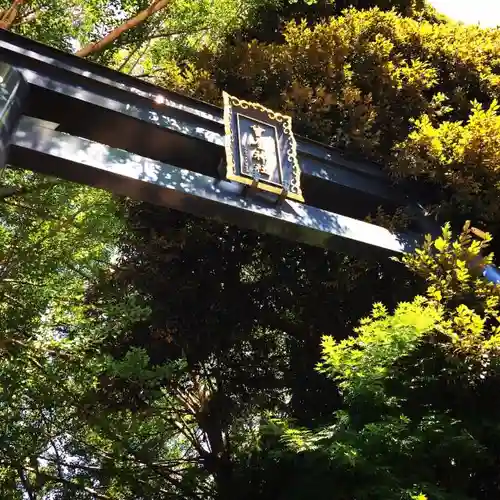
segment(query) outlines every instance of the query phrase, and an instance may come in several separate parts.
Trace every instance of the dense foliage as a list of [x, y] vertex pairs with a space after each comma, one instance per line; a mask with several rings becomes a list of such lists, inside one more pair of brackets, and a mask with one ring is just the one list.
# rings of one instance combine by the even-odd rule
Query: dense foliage
[[495, 227], [499, 217], [495, 200], [498, 194], [498, 117], [496, 101], [500, 96], [499, 50], [500, 31], [449, 23], [436, 23], [375, 9], [364, 11], [353, 9], [313, 27], [306, 27], [305, 22], [287, 24], [283, 43], [270, 44], [254, 42], [235, 44], [215, 53], [206, 53], [195, 62], [190, 73], [165, 74], [157, 80], [219, 103], [221, 88], [241, 97], [266, 103], [272, 108], [281, 109], [293, 116], [295, 127], [298, 133], [387, 165], [395, 177], [418, 177], [425, 187], [421, 195], [444, 221], [455, 216], [460, 224], [463, 213]]
[[[394, 500], [492, 500], [499, 497], [500, 416], [495, 396], [499, 385], [499, 289], [481, 280], [480, 265], [493, 261], [486, 247], [499, 241], [500, 217], [498, 206], [500, 31], [454, 24], [420, 1], [175, 0], [89, 57], [112, 67], [218, 104], [222, 89], [292, 114], [296, 132], [382, 164], [395, 179], [418, 178], [421, 191], [414, 193], [440, 221], [450, 220], [437, 240], [427, 239], [420, 251], [397, 262], [326, 252], [151, 206], [114, 198], [101, 192], [10, 168], [0, 176], [0, 497], [7, 499], [234, 499], [291, 499], [316, 498]], [[10, 29], [71, 52], [99, 40], [156, 2], [143, 0], [25, 0]], [[495, 238], [475, 242], [462, 223], [466, 218], [489, 229]]]
[[[89, 54], [90, 59], [131, 74], [148, 73], [152, 65], [168, 66], [177, 58], [185, 57], [197, 48], [204, 47], [213, 49], [221, 44], [227, 35], [237, 29], [243, 29], [255, 20], [257, 13], [262, 9], [275, 6], [280, 0], [179, 0], [163, 1], [166, 7], [146, 17], [145, 21], [131, 29], [124, 31], [117, 40], [94, 53]], [[74, 52], [88, 44], [96, 42], [142, 12], [160, 2], [160, 0], [25, 0], [18, 8], [18, 13], [11, 26], [12, 31], [64, 50]], [[16, 3], [11, 0], [0, 0], [0, 14]]]
[[313, 488], [318, 498], [330, 498], [333, 487], [338, 498], [399, 498], [476, 499], [495, 498], [498, 494], [498, 453], [499, 447], [498, 406], [491, 403], [499, 383], [499, 341], [498, 308], [500, 292], [496, 286], [483, 280], [474, 266], [491, 261], [491, 255], [482, 258], [486, 244], [475, 241], [465, 232], [456, 240], [452, 241], [450, 228], [446, 226], [441, 237], [433, 241], [429, 238], [418, 254], [402, 259], [409, 268], [425, 277], [428, 285], [427, 291], [408, 302], [401, 302], [391, 314], [383, 304], [375, 304], [371, 315], [361, 320], [352, 337], [340, 342], [327, 335], [322, 342], [323, 355], [318, 370], [338, 382], [344, 405], [329, 425], [313, 430], [290, 428], [286, 423], [276, 422], [288, 460], [284, 460], [286, 467], [297, 467], [289, 460], [299, 452], [303, 462], [299, 465], [316, 471], [312, 479], [297, 472], [281, 498], [302, 498], [303, 492]]

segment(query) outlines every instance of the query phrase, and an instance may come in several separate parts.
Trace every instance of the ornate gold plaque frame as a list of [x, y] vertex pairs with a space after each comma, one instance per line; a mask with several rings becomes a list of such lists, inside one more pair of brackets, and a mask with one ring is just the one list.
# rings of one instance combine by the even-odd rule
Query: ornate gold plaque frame
[[[270, 110], [259, 104], [241, 100], [224, 92], [224, 120], [226, 140], [225, 145], [227, 166], [226, 164], [225, 178], [246, 185], [258, 190], [274, 194], [281, 200], [287, 198], [302, 202], [304, 201], [300, 184], [300, 178], [301, 172], [296, 153], [296, 143], [292, 130], [292, 121], [291, 117]], [[243, 163], [241, 136], [239, 122], [240, 115], [247, 120], [256, 124], [255, 129], [261, 124], [280, 130], [279, 138], [274, 141], [277, 153], [276, 158], [280, 172], [280, 182], [272, 182], [257, 174], [251, 176], [242, 174], [242, 161]]]

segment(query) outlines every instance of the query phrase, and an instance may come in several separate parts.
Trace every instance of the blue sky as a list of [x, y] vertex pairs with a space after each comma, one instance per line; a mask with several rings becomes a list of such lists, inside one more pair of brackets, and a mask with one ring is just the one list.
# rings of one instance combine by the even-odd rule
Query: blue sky
[[490, 27], [500, 26], [500, 0], [430, 0], [430, 3], [438, 10], [449, 17], [466, 23], [475, 24], [479, 22], [482, 27]]

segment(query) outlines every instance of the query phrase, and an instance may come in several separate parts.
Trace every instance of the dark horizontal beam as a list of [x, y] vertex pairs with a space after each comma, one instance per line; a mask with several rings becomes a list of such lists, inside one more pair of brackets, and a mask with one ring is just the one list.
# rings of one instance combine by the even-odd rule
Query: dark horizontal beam
[[211, 218], [311, 245], [329, 249], [356, 251], [362, 249], [381, 252], [386, 254], [410, 251], [414, 248], [416, 237], [409, 234], [394, 234], [386, 229], [338, 214], [289, 200], [281, 206], [272, 205], [261, 199], [242, 197], [242, 185], [220, 180], [138, 155], [40, 126], [39, 120], [23, 117], [12, 139], [9, 162], [17, 166], [31, 165], [37, 171], [113, 191], [118, 194], [191, 213], [198, 216]]
[[[163, 160], [188, 169], [195, 168], [191, 156], [204, 157], [212, 172], [223, 154], [224, 135], [221, 109], [161, 88], [2, 30], [0, 34], [0, 59], [13, 65], [20, 70], [32, 88], [36, 89], [33, 108], [28, 114], [60, 123], [66, 121], [60, 129], [64, 131], [159, 160]], [[342, 190], [358, 193], [366, 196], [367, 204], [389, 202], [396, 206], [408, 204], [405, 196], [392, 187], [378, 165], [365, 162], [356, 162], [346, 159], [336, 150], [299, 137], [297, 143], [299, 161], [306, 186], [308, 177], [313, 179], [311, 191], [333, 190], [330, 200], [335, 199]], [[74, 101], [79, 101], [94, 119], [84, 120], [85, 113]], [[314, 196], [309, 196], [307, 202], [312, 205], [323, 206], [318, 196], [318, 204]], [[172, 138], [172, 134], [182, 136], [187, 139]], [[202, 168], [200, 161], [195, 164]]]

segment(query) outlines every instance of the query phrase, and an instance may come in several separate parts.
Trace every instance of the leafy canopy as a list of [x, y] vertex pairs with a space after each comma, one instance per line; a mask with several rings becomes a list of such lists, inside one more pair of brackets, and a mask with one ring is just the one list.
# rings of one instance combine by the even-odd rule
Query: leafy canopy
[[[466, 230], [458, 238], [453, 240], [449, 226], [445, 226], [442, 236], [434, 240], [429, 237], [415, 255], [407, 255], [402, 260], [411, 270], [423, 276], [428, 284], [426, 293], [400, 305], [391, 313], [381, 304], [375, 304], [371, 315], [361, 321], [353, 336], [340, 342], [329, 335], [323, 338], [322, 360], [317, 369], [338, 382], [343, 398], [343, 408], [333, 414], [331, 424], [312, 431], [281, 423], [274, 431], [281, 435], [283, 468], [294, 468], [292, 457], [300, 454], [304, 463], [299, 467], [314, 468], [317, 485], [313, 487], [319, 498], [329, 498], [328, 488], [340, 483], [335, 489], [340, 498], [414, 498], [462, 499], [493, 498], [497, 495], [495, 464], [499, 445], [498, 406], [490, 404], [500, 380], [499, 288], [483, 279], [477, 266], [491, 261], [491, 255], [482, 256], [489, 242], [474, 241]], [[283, 498], [300, 498], [311, 485], [307, 477], [298, 477], [283, 494]]]

